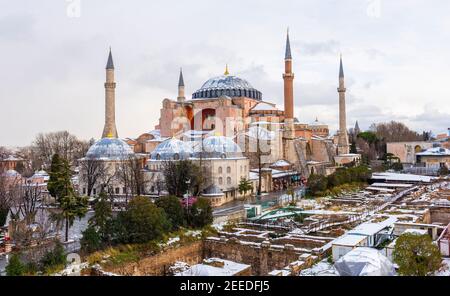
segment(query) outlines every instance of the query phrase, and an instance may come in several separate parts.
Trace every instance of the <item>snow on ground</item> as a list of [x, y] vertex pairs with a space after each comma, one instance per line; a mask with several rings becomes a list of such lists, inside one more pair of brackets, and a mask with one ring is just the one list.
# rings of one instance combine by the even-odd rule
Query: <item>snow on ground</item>
[[325, 259], [312, 266], [311, 268], [305, 269], [300, 272], [300, 276], [339, 276], [338, 272], [336, 270], [333, 265], [333, 264], [328, 263], [326, 259]]
[[439, 271], [434, 275], [438, 276], [450, 276], [450, 258], [444, 258], [443, 261], [443, 265]]

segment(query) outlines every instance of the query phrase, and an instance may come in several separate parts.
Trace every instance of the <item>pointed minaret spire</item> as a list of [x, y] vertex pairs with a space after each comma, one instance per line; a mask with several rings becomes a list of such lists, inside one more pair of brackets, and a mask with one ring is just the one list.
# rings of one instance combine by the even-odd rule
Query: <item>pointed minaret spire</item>
[[108, 59], [106, 67], [106, 81], [104, 85], [105, 89], [105, 122], [103, 131], [102, 138], [116, 138], [118, 137], [115, 120], [115, 92], [116, 84], [114, 80], [114, 68], [112, 56], [111, 51], [111, 47], [110, 49]]
[[289, 35], [289, 28], [287, 34], [286, 44], [285, 61], [284, 59], [285, 67], [285, 72], [283, 73], [284, 85], [284, 104], [285, 120], [294, 120], [294, 99], [293, 86], [294, 74], [292, 71], [292, 64], [293, 60], [292, 60], [290, 44]]
[[342, 54], [340, 54], [340, 67], [339, 74], [339, 78], [344, 78], [343, 62], [342, 61]]
[[225, 75], [229, 75], [228, 64], [226, 64], [226, 68], [224, 74]]
[[356, 120], [354, 131], [355, 131], [355, 134], [357, 134], [361, 132], [359, 125], [358, 120]]
[[289, 28], [287, 28], [287, 34], [286, 43], [285, 60], [290, 60], [292, 59], [290, 43], [289, 32]]
[[346, 96], [345, 98], [346, 91], [344, 77], [342, 58], [342, 54], [340, 57], [339, 84], [339, 86], [337, 90], [339, 95], [339, 129], [338, 136], [339, 134], [338, 141], [338, 155], [349, 154], [349, 142], [346, 122]]
[[178, 94], [177, 101], [180, 102], [184, 102], [185, 100], [185, 88], [183, 75], [182, 68], [180, 68], [179, 80], [178, 85]]
[[184, 84], [184, 80], [183, 75], [182, 68], [180, 68], [179, 81], [178, 86], [185, 86]]
[[110, 46], [109, 54], [107, 62], [106, 69], [114, 69], [113, 59], [112, 57], [111, 48]]

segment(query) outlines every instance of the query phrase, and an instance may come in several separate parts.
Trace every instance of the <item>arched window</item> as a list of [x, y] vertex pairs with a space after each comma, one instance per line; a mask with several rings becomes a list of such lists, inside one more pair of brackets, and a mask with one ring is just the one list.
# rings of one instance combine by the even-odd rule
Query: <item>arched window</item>
[[157, 154], [156, 157], [157, 160], [160, 160], [161, 158], [160, 154]]
[[221, 177], [220, 176], [218, 180], [219, 184], [219, 185], [223, 185], [223, 178]]
[[231, 91], [231, 96], [235, 96], [236, 94], [234, 89], [232, 90]]
[[180, 158], [179, 154], [177, 153], [175, 153], [173, 157], [175, 161], [176, 160], [179, 160]]
[[219, 167], [218, 169], [218, 173], [221, 174], [222, 174], [222, 167]]
[[227, 172], [228, 174], [231, 173], [231, 168], [229, 165], [227, 168]]
[[231, 183], [231, 177], [227, 177], [227, 185], [230, 185]]

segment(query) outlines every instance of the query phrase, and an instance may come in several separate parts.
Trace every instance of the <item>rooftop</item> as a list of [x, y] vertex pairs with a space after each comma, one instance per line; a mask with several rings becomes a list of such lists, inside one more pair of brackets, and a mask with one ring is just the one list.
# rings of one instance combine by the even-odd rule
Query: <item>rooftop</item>
[[223, 259], [215, 258], [204, 259], [204, 263], [191, 266], [188, 270], [175, 274], [175, 276], [232, 276], [237, 274], [249, 268], [250, 265], [238, 263], [231, 261]]

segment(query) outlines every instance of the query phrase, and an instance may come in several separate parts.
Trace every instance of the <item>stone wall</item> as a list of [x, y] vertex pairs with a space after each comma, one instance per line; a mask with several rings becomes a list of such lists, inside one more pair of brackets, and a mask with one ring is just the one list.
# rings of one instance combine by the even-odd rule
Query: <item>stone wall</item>
[[450, 222], [450, 208], [442, 207], [434, 207], [430, 209], [430, 223], [441, 223], [444, 225], [448, 225]]
[[198, 241], [187, 245], [167, 250], [157, 255], [143, 258], [137, 262], [130, 263], [119, 267], [105, 268], [106, 271], [121, 275], [135, 275], [133, 276], [147, 275], [158, 276], [167, 275], [168, 268], [177, 261], [187, 262], [190, 265], [199, 264], [203, 259], [202, 248], [202, 241]]
[[288, 245], [276, 247], [272, 246], [267, 241], [260, 244], [256, 243], [241, 242], [236, 239], [207, 239], [204, 243], [204, 253], [206, 258], [216, 257], [242, 263], [251, 265], [252, 267], [253, 275], [266, 275], [271, 271], [275, 269], [282, 269], [291, 263], [298, 260], [300, 255], [305, 253], [295, 249], [293, 245]]

